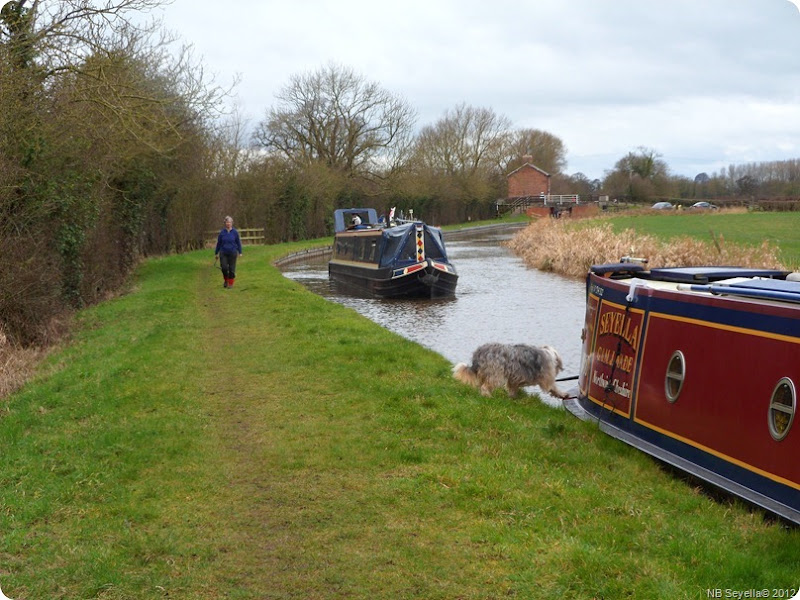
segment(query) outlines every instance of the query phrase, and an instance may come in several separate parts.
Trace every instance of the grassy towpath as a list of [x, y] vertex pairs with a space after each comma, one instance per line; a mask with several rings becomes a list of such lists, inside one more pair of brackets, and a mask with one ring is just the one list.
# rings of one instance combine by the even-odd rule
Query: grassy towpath
[[224, 291], [208, 252], [152, 260], [143, 265], [129, 294], [82, 313], [74, 340], [44, 365], [38, 378], [0, 405], [0, 439], [3, 455], [0, 476], [0, 585], [15, 600], [95, 598], [110, 599], [520, 598], [633, 599], [708, 598], [707, 590], [787, 589], [800, 584], [800, 533], [728, 499], [712, 499], [692, 484], [660, 468], [654, 461], [533, 397], [510, 400], [500, 392], [488, 399], [452, 380], [448, 361], [283, 278], [270, 263], [298, 246], [247, 248], [235, 289]]

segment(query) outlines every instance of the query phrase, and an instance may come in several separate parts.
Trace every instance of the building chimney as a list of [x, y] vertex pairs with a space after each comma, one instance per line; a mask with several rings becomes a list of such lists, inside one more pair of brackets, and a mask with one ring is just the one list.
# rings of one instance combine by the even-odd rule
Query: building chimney
[[528, 154], [524, 155], [523, 154], [522, 159], [523, 163], [531, 163], [533, 159], [532, 155], [526, 155]]

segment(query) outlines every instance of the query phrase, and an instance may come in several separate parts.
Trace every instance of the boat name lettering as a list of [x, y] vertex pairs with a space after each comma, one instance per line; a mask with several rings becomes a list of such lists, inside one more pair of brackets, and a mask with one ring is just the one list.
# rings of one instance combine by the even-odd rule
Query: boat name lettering
[[603, 287], [596, 284], [591, 284], [590, 292], [591, 294], [596, 296], [602, 298], [604, 293], [604, 289]]
[[621, 338], [636, 352], [637, 350], [639, 326], [631, 323], [632, 319], [624, 313], [620, 312], [606, 312], [600, 316], [598, 336], [613, 335]]
[[616, 368], [626, 373], [631, 373], [633, 369], [635, 356], [618, 354], [610, 348], [604, 348], [602, 347], [597, 349], [595, 359], [599, 362]]
[[[614, 378], [612, 388], [614, 393], [621, 397], [630, 399], [631, 391], [628, 387], [628, 382], [624, 382], [620, 383], [619, 379]], [[609, 381], [604, 375], [594, 371], [593, 373], [592, 382], [596, 385], [604, 389], [607, 389], [609, 385]]]

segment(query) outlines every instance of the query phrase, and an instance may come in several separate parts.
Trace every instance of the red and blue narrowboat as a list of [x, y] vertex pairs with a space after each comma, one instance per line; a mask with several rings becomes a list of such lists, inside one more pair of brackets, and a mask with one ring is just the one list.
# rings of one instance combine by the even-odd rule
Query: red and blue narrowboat
[[371, 208], [353, 208], [334, 210], [334, 223], [335, 235], [331, 258], [328, 264], [329, 279], [358, 294], [380, 298], [445, 298], [454, 296], [458, 278], [457, 271], [448, 258], [442, 230], [419, 221], [394, 220], [391, 216], [387, 222], [379, 222], [376, 210]]
[[585, 321], [577, 398], [566, 402], [567, 408], [582, 418], [596, 420], [602, 430], [669, 464], [790, 521], [800, 524], [800, 423], [795, 423], [800, 367], [800, 274], [777, 270], [716, 267], [646, 269], [642, 262], [625, 261], [615, 264], [593, 266], [587, 276]]

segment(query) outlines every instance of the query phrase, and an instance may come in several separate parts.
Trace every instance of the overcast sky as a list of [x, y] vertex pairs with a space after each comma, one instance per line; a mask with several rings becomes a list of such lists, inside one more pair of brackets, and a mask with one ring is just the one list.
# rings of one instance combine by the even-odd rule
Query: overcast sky
[[261, 120], [291, 76], [317, 70], [332, 63], [345, 66], [407, 100], [419, 112], [418, 126], [431, 125], [459, 103], [488, 108], [509, 118], [516, 128], [536, 128], [560, 137], [567, 149], [567, 172], [600, 179], [624, 155], [642, 146], [660, 154], [674, 173], [691, 177], [701, 172], [715, 173], [731, 164], [800, 158], [800, 9], [789, 0], [408, 0], [386, 3], [373, 0], [240, 0], [223, 4], [216, 0], [176, 0], [155, 15], [163, 15], [165, 27], [193, 46], [196, 56], [223, 87], [239, 76], [235, 102], [251, 126]]

